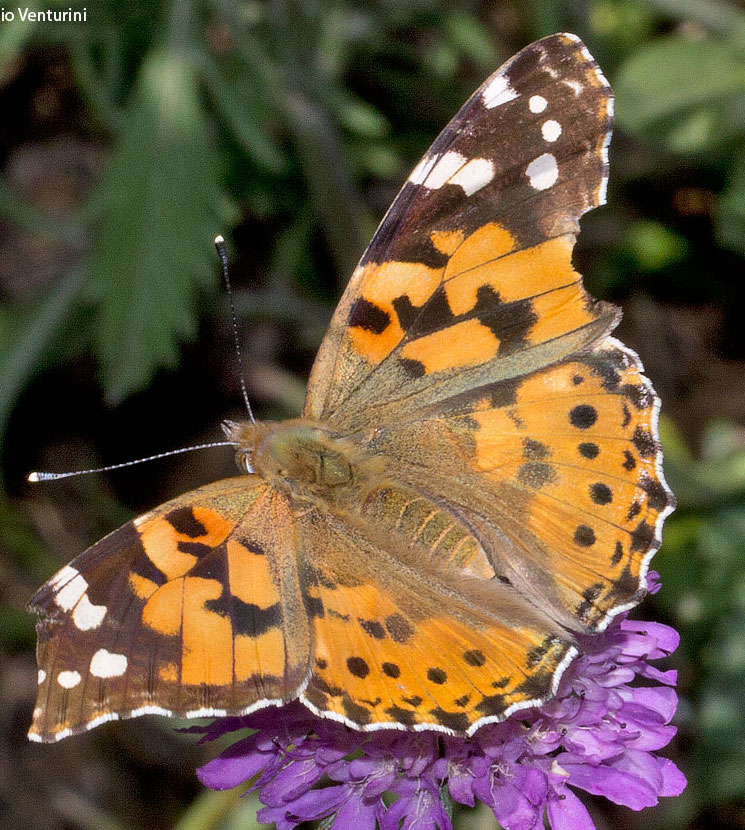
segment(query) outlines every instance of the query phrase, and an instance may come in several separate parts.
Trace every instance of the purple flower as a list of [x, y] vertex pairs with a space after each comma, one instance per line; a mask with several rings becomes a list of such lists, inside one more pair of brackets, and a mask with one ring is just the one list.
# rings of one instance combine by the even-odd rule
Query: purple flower
[[[451, 820], [442, 799], [445, 788], [453, 801], [472, 807], [478, 799], [490, 807], [504, 830], [535, 830], [543, 827], [546, 815], [552, 830], [595, 830], [595, 825], [574, 789], [582, 790], [636, 810], [655, 805], [661, 796], [679, 795], [687, 781], [673, 762], [655, 753], [668, 744], [677, 730], [670, 723], [677, 705], [675, 671], [660, 671], [647, 663], [673, 653], [680, 639], [674, 630], [660, 623], [632, 621], [624, 614], [617, 617], [603, 634], [579, 638], [580, 655], [566, 671], [555, 698], [540, 707], [521, 711], [501, 723], [485, 726], [469, 738], [385, 730], [363, 734], [336, 722], [315, 717], [298, 703], [267, 709], [246, 717], [218, 719], [206, 727], [191, 727], [208, 741], [238, 729], [255, 729], [251, 736], [241, 739], [197, 772], [203, 783], [215, 789], [227, 789], [249, 780], [266, 806], [257, 813], [260, 822], [276, 824], [277, 830], [293, 830], [300, 822], [332, 817], [333, 830], [451, 830]], [[658, 591], [657, 574], [649, 574], [649, 591]], [[381, 794], [391, 793], [386, 806]], [[646, 685], [631, 685], [640, 677]]]

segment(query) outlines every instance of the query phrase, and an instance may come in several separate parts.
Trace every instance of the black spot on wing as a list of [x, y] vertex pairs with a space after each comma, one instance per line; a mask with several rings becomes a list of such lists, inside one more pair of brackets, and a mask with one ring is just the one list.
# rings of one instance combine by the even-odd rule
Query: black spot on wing
[[321, 677], [317, 675], [314, 675], [310, 685], [316, 688], [325, 694], [331, 697], [340, 697], [345, 691], [340, 687], [330, 685]]
[[590, 495], [591, 499], [595, 504], [603, 506], [609, 504], [613, 498], [612, 492], [608, 486], [601, 482], [595, 482], [590, 487]]
[[349, 326], [361, 328], [376, 334], [382, 334], [390, 324], [390, 317], [388, 312], [362, 297], [355, 301], [350, 312], [349, 319]]
[[303, 589], [302, 594], [303, 603], [307, 614], [310, 619], [319, 618], [323, 618], [325, 615], [325, 609], [322, 601], [319, 597], [313, 596]]
[[364, 679], [370, 673], [370, 669], [366, 661], [360, 657], [354, 656], [347, 659], [347, 667], [350, 673], [356, 677]]
[[637, 427], [634, 434], [632, 441], [642, 458], [648, 458], [654, 456], [658, 450], [658, 446], [656, 441], [651, 433], [641, 427]]
[[484, 698], [474, 707], [484, 716], [499, 716], [503, 714], [506, 708], [505, 696], [501, 694], [495, 694], [482, 697]]
[[[146, 553], [138, 535], [135, 535], [132, 547], [136, 546], [137, 550], [132, 557], [129, 566], [130, 571], [135, 574], [149, 580], [159, 586], [164, 585], [168, 580], [166, 574], [158, 568]], [[88, 597], [93, 601], [93, 596]]]
[[538, 320], [530, 300], [521, 300], [505, 303], [500, 300], [499, 295], [490, 285], [481, 285], [477, 291], [477, 301], [473, 311], [463, 315], [463, 318], [476, 318], [500, 340], [499, 353], [502, 357], [511, 354], [525, 347], [528, 334]]
[[402, 708], [396, 705], [394, 705], [385, 709], [385, 713], [394, 721], [408, 727], [415, 725], [417, 722], [414, 711]]
[[639, 587], [639, 579], [631, 571], [628, 566], [623, 569], [617, 580], [615, 580], [609, 592], [609, 597], [615, 598], [616, 602], [627, 601], [631, 600], [636, 601], [640, 601], [646, 594], [646, 590]]
[[597, 410], [593, 406], [586, 404], [582, 404], [573, 408], [569, 414], [569, 420], [572, 426], [578, 429], [587, 429], [593, 426], [597, 420], [598, 416]]
[[404, 371], [413, 379], [416, 379], [422, 377], [426, 374], [426, 369], [423, 363], [420, 361], [408, 358], [399, 358], [399, 364]]
[[578, 445], [578, 449], [581, 455], [589, 460], [592, 460], [597, 457], [599, 453], [599, 446], [593, 442], [583, 442]]
[[450, 326], [459, 319], [451, 310], [444, 289], [440, 285], [422, 307], [413, 306], [407, 296], [402, 296], [393, 300], [393, 306], [397, 314], [401, 326], [407, 334], [407, 339], [414, 339], [425, 336]]
[[194, 538], [206, 535], [207, 530], [203, 523], [194, 515], [193, 508], [189, 506], [185, 506], [176, 509], [168, 513], [165, 518], [179, 534]]
[[438, 723], [457, 733], [462, 733], [466, 731], [470, 725], [468, 716], [464, 713], [460, 712], [450, 712], [438, 707], [430, 710], [430, 713]]
[[646, 472], [641, 478], [639, 483], [642, 488], [647, 494], [647, 502], [649, 507], [654, 510], [660, 511], [671, 505], [673, 500], [668, 492], [659, 480], [651, 478]]
[[394, 642], [401, 644], [405, 644], [411, 637], [414, 633], [414, 629], [407, 619], [400, 614], [391, 614], [385, 620], [385, 625], [388, 632]]
[[629, 450], [624, 450], [624, 461], [622, 465], [625, 470], [629, 471], [633, 470], [636, 466], [636, 460], [633, 455]]
[[631, 550], [644, 553], [650, 549], [655, 541], [655, 535], [654, 528], [643, 519], [631, 533]]
[[347, 694], [343, 696], [342, 703], [346, 716], [353, 722], [364, 726], [370, 722], [370, 711], [366, 707], [362, 706], [351, 699]]
[[464, 652], [463, 657], [464, 661], [470, 666], [479, 667], [484, 665], [486, 661], [484, 654], [479, 650], [475, 649]]
[[384, 639], [386, 636], [385, 630], [380, 622], [373, 620], [365, 620], [361, 618], [357, 618], [362, 629], [370, 636], [376, 639]]
[[210, 546], [200, 542], [192, 542], [178, 541], [177, 546], [179, 551], [196, 557], [201, 558], [210, 553], [212, 549]]
[[596, 538], [594, 530], [590, 527], [586, 525], [580, 525], [575, 529], [574, 539], [575, 543], [583, 547], [589, 547], [595, 544]]
[[427, 678], [433, 683], [440, 685], [444, 684], [447, 680], [447, 675], [445, 671], [439, 668], [434, 667], [428, 669], [427, 674]]
[[208, 600], [204, 603], [205, 609], [209, 611], [231, 619], [235, 634], [256, 637], [260, 636], [271, 629], [282, 627], [282, 610], [279, 602], [265, 608], [252, 603], [247, 603], [232, 595], [224, 593], [216, 599]]
[[261, 556], [265, 556], [266, 552], [262, 546], [257, 542], [249, 537], [243, 536], [236, 536], [236, 541], [238, 542], [255, 555]]

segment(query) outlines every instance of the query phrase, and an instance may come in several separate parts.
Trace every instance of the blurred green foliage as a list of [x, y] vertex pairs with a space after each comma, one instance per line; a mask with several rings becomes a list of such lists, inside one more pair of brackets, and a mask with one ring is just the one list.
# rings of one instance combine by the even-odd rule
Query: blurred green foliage
[[[658, 616], [680, 629], [684, 640], [674, 663], [681, 673], [680, 737], [675, 757], [692, 782], [684, 796], [653, 811], [653, 819], [623, 815], [623, 827], [743, 828], [745, 821], [745, 394], [742, 281], [745, 252], [745, 11], [727, 0], [502, 0], [488, 4], [470, 0], [241, 0], [139, 0], [90, 3], [86, 25], [0, 25], [0, 106], [17, 108], [2, 112], [0, 202], [4, 239], [25, 233], [36, 247], [57, 246], [77, 254], [60, 260], [52, 279], [24, 292], [25, 260], [21, 259], [12, 291], [0, 284], [0, 432], [12, 496], [0, 499], [3, 563], [0, 573], [0, 654], [30, 659], [34, 630], [22, 607], [32, 588], [56, 568], [61, 551], [89, 541], [120, 511], [113, 494], [93, 495], [100, 483], [67, 491], [96, 517], [71, 540], [51, 521], [58, 513], [19, 499], [18, 476], [44, 454], [28, 446], [53, 442], [27, 416], [37, 381], [56, 391], [95, 364], [102, 395], [136, 423], [141, 405], [172, 433], [184, 408], [160, 411], [172, 388], [149, 400], [143, 390], [185, 360], [184, 344], [228, 324], [211, 239], [234, 230], [236, 304], [242, 325], [264, 345], [251, 352], [253, 391], [271, 415], [295, 414], [302, 396], [302, 377], [341, 289], [399, 183], [472, 89], [507, 56], [537, 37], [562, 29], [579, 33], [608, 74], [617, 97], [618, 134], [613, 146], [610, 204], [584, 219], [577, 256], [593, 292], [626, 306], [631, 344], [640, 350], [669, 415], [663, 426], [668, 476], [680, 502], [654, 565], [662, 572], [664, 589], [655, 599]], [[44, 121], [43, 140], [62, 134], [91, 142], [103, 152], [101, 169], [68, 210], [48, 209], [19, 191], [7, 169], [13, 151], [39, 138], [38, 120], [23, 114], [40, 95], [29, 66], [59, 54], [75, 115]], [[179, 828], [254, 827], [256, 802], [205, 792], [183, 813]], [[80, 453], [98, 460], [70, 424], [80, 414], [73, 410], [55, 437], [69, 466], [80, 466]], [[114, 437], [118, 461], [126, 458], [125, 431], [109, 410], [99, 409], [86, 427]], [[98, 812], [74, 809], [74, 826], [134, 826], [125, 815]], [[69, 404], [61, 400], [43, 421], [49, 436]], [[488, 816], [463, 815], [461, 827], [490, 827]]]

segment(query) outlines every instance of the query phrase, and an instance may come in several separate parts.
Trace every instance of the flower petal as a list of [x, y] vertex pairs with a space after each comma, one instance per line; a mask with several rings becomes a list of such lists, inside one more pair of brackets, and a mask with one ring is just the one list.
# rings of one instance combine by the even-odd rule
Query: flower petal
[[547, 812], [550, 825], [553, 830], [597, 830], [586, 808], [575, 794], [567, 788], [563, 788], [561, 796], [549, 799], [547, 803]]

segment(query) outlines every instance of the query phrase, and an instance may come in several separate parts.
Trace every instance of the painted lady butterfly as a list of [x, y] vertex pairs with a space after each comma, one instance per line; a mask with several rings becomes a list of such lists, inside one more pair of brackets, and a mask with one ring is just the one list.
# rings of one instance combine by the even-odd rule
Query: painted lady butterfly
[[656, 423], [659, 404], [636, 355], [609, 335], [619, 320], [618, 309], [590, 298], [570, 262], [580, 216], [606, 198], [612, 95], [595, 61], [577, 37], [561, 33], [527, 47], [489, 78], [451, 121], [406, 181], [352, 277], [314, 363], [302, 418], [281, 423], [226, 423], [242, 474], [187, 493], [128, 523], [93, 546], [50, 580], [31, 601], [38, 621], [39, 692], [30, 738], [50, 742], [114, 719], [154, 713], [188, 718], [243, 713], [299, 698], [314, 713], [360, 729], [399, 728], [466, 734], [550, 697], [576, 651], [572, 632], [597, 632], [643, 597], [646, 571], [673, 499], [663, 479]]

